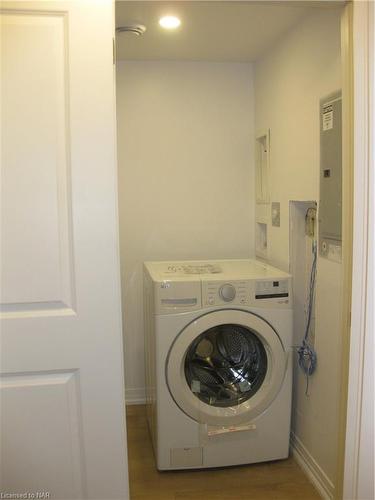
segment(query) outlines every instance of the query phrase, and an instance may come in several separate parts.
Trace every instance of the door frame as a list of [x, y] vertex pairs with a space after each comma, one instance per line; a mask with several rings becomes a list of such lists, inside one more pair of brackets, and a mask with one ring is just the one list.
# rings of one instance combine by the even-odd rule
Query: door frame
[[373, 407], [373, 400], [364, 399], [366, 392], [371, 392], [371, 379], [374, 375], [371, 365], [373, 356], [373, 314], [369, 306], [373, 297], [374, 277], [373, 271], [374, 261], [374, 208], [373, 199], [375, 194], [373, 173], [374, 159], [374, 122], [375, 118], [374, 103], [374, 63], [375, 51], [374, 47], [375, 9], [371, 1], [355, 0], [346, 6], [342, 21], [343, 92], [347, 96], [343, 134], [346, 145], [344, 152], [344, 182], [343, 186], [344, 202], [344, 245], [348, 251], [344, 269], [344, 309], [347, 313], [343, 327], [343, 360], [339, 462], [336, 498], [352, 499], [363, 498], [362, 488], [366, 488], [366, 477], [361, 474], [363, 456], [371, 452], [372, 440], [362, 441], [366, 428], [366, 405]]
[[[335, 498], [356, 499], [360, 485], [361, 445], [361, 434], [363, 413], [362, 398], [364, 383], [364, 374], [370, 363], [371, 357], [364, 357], [366, 346], [371, 344], [373, 349], [372, 327], [374, 321], [370, 310], [367, 306], [373, 296], [374, 278], [374, 210], [372, 205], [375, 194], [373, 174], [372, 170], [374, 163], [374, 130], [375, 112], [374, 95], [369, 90], [375, 86], [374, 67], [373, 62], [375, 55], [373, 34], [375, 27], [374, 13], [375, 7], [371, 1], [352, 0], [345, 7], [341, 24], [342, 30], [341, 41], [343, 73], [343, 142], [345, 146], [343, 152], [343, 261], [344, 279], [342, 339], [342, 349], [343, 353], [339, 432], [338, 475], [335, 487]], [[372, 105], [371, 117], [368, 113]]]

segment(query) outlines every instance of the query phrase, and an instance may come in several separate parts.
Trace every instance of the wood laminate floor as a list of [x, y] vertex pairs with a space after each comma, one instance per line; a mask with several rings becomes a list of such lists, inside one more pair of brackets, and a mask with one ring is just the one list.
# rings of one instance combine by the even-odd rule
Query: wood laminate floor
[[292, 458], [285, 460], [251, 465], [209, 470], [158, 472], [155, 466], [154, 458], [143, 405], [127, 406], [128, 443], [130, 486], [130, 500], [263, 500], [267, 499], [284, 500], [316, 500], [320, 497], [297, 464]]

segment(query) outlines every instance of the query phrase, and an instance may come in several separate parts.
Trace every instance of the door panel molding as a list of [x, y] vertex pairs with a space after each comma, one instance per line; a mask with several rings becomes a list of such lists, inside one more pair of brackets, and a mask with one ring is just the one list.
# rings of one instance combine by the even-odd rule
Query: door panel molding
[[[82, 463], [83, 457], [82, 424], [79, 399], [79, 370], [54, 371], [4, 374], [0, 376], [0, 393], [3, 406], [1, 424], [2, 444], [1, 449], [3, 482], [1, 491], [9, 493], [24, 491], [34, 492], [39, 491], [49, 492], [52, 498], [63, 498], [69, 490], [69, 498], [76, 499], [85, 498], [85, 468]], [[56, 475], [60, 477], [56, 483]], [[15, 447], [18, 452], [14, 454]]]
[[2, 118], [7, 126], [3, 127], [2, 174], [3, 193], [2, 200], [2, 254], [1, 263], [2, 287], [1, 312], [20, 312], [33, 311], [33, 316], [48, 309], [75, 310], [75, 299], [73, 259], [71, 181], [70, 154], [69, 86], [68, 71], [67, 13], [7, 10], [2, 12]]

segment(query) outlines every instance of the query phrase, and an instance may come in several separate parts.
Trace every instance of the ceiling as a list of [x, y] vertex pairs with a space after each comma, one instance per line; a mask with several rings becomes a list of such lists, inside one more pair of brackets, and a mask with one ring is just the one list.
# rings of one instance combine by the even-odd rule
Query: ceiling
[[[310, 2], [292, 1], [271, 2], [262, 0], [262, 2], [246, 1], [176, 1], [172, 2], [158, 1], [116, 1], [116, 27], [137, 23], [144, 24], [148, 30], [140, 37], [129, 33], [118, 33], [116, 37], [117, 43], [117, 60], [192, 60], [229, 61], [248, 62], [256, 60], [299, 20], [317, 8], [334, 8], [341, 5], [341, 1]], [[158, 21], [161, 16], [170, 14], [177, 15], [183, 23], [175, 32], [169, 32], [159, 27]]]

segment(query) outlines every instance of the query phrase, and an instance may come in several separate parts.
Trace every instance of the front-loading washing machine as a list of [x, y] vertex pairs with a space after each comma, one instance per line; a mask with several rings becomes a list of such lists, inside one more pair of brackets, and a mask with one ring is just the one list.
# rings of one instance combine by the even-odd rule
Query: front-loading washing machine
[[291, 275], [255, 260], [226, 260], [198, 262], [145, 262], [144, 271], [145, 350], [147, 415], [158, 470], [216, 467], [259, 462], [286, 458], [289, 452], [292, 376], [292, 308]]

